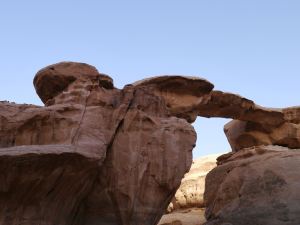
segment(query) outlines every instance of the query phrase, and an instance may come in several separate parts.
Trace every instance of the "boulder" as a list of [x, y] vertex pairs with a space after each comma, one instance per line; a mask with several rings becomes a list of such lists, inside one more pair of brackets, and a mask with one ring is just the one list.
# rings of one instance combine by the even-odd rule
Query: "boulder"
[[300, 175], [298, 171], [300, 163], [300, 149], [294, 150], [278, 146], [261, 146], [242, 150], [238, 152], [225, 155], [219, 158], [218, 163], [219, 165], [207, 175], [204, 198], [207, 207], [206, 212], [207, 225], [219, 225], [223, 224], [242, 225], [264, 224], [281, 225], [291, 225], [300, 224], [300, 207], [299, 209], [300, 194], [299, 190], [300, 184]]
[[[153, 81], [149, 80], [149, 84], [129, 85], [120, 90], [113, 87], [112, 79], [106, 75], [101, 74], [92, 66], [80, 63], [66, 62], [48, 66], [37, 73], [34, 82], [38, 94], [46, 106], [22, 105], [0, 101], [0, 166], [2, 172], [0, 178], [0, 225], [12, 224], [35, 225], [41, 224], [54, 225], [88, 225], [95, 224], [152, 225], [157, 224], [175, 193], [184, 175], [190, 168], [192, 161], [192, 150], [195, 145], [196, 135], [192, 126], [170, 109], [164, 94], [160, 94], [153, 89]], [[173, 83], [171, 76], [166, 80], [162, 79], [157, 86], [168, 89], [174, 82], [180, 93], [188, 98], [196, 98], [189, 88], [184, 91], [191, 79], [177, 76]], [[202, 92], [207, 93], [212, 86], [207, 84]], [[179, 102], [176, 106], [181, 107]]]

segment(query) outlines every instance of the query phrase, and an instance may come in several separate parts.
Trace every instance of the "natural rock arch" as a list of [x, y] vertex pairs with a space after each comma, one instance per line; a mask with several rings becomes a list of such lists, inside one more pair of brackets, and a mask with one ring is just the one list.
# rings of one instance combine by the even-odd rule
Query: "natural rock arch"
[[[234, 151], [249, 145], [278, 144], [291, 147], [299, 147], [298, 122], [299, 108], [293, 108], [274, 110], [258, 106], [249, 100], [233, 94], [214, 91], [211, 83], [203, 79], [193, 77], [171, 76], [164, 76], [147, 79], [125, 86], [122, 90], [114, 88], [112, 79], [108, 76], [100, 73], [92, 66], [80, 63], [64, 62], [46, 67], [37, 73], [34, 83], [37, 93], [45, 104], [45, 107], [30, 105], [19, 105], [7, 102], [0, 102], [0, 166], [3, 173], [1, 179], [0, 224], [17, 224], [32, 225], [36, 224], [87, 225], [99, 224], [152, 225], [157, 223], [178, 187], [183, 176], [190, 168], [192, 161], [192, 151], [197, 136], [191, 124], [197, 116], [230, 118], [238, 119], [225, 126], [225, 132]], [[289, 129], [288, 135], [284, 132]]]

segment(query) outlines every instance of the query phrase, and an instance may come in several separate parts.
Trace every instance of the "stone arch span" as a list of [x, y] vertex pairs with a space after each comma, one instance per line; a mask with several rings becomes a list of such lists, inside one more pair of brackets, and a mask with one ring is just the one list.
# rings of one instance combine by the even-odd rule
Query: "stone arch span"
[[300, 108], [271, 109], [258, 106], [252, 101], [234, 94], [213, 90], [214, 86], [207, 80], [195, 77], [175, 76], [162, 76], [146, 79], [126, 86], [122, 89], [118, 89], [113, 86], [113, 81], [109, 76], [99, 73], [95, 67], [83, 63], [63, 62], [43, 68], [35, 75], [34, 84], [37, 93], [45, 104], [43, 107], [24, 104], [16, 104], [4, 101], [0, 102], [0, 166], [2, 174], [0, 178], [0, 225], [11, 224], [36, 225], [40, 224], [63, 225], [141, 225], [153, 225], [157, 223], [174, 195], [184, 174], [189, 170], [192, 162], [192, 152], [196, 139], [196, 134], [191, 124], [198, 116], [230, 118], [235, 119], [224, 127], [225, 132], [234, 151], [250, 146], [264, 144], [276, 144], [292, 148], [299, 147], [299, 137], [297, 129]]

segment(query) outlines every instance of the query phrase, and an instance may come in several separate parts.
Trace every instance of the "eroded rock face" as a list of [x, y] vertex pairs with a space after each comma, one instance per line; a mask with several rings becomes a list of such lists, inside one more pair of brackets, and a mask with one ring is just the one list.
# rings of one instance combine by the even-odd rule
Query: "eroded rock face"
[[[258, 106], [252, 101], [234, 94], [213, 91], [213, 85], [206, 80], [194, 77], [168, 76], [155, 77], [137, 82], [120, 90], [114, 87], [113, 81], [109, 76], [99, 73], [95, 67], [81, 63], [65, 62], [49, 66], [39, 71], [34, 78], [34, 86], [45, 106], [21, 105], [0, 101], [0, 166], [2, 172], [0, 178], [0, 224], [7, 225], [117, 225], [152, 225], [157, 224], [180, 184], [181, 180], [192, 164], [192, 150], [196, 141], [196, 134], [191, 124], [197, 116], [234, 118], [235, 120], [225, 127], [226, 134], [234, 150], [264, 144], [275, 144], [292, 148], [300, 148], [299, 134], [300, 116], [300, 107], [281, 109], [271, 109]], [[289, 203], [284, 202], [287, 193], [291, 190], [292, 196], [299, 200], [292, 181], [285, 177], [284, 173], [299, 180], [297, 175], [285, 168], [284, 163], [297, 166], [298, 154], [294, 151], [266, 153], [260, 147], [255, 154], [249, 152], [223, 156], [223, 160], [208, 179], [209, 190], [206, 195], [209, 208], [207, 215], [210, 221], [235, 221], [236, 217], [230, 217], [233, 209], [249, 218], [259, 215], [260, 211], [253, 212], [241, 203], [240, 208], [236, 210], [236, 192], [227, 193], [226, 185], [233, 190], [241, 183], [246, 185], [246, 189], [239, 190], [250, 204], [255, 205], [251, 201], [255, 195], [251, 195], [251, 181], [265, 172], [267, 176], [253, 182], [259, 184], [263, 191], [257, 190], [263, 208], [268, 204], [276, 209], [282, 217], [275, 217], [274, 222], [283, 221], [299, 221], [295, 213], [299, 213], [295, 207], [294, 199]], [[192, 196], [178, 197], [177, 205], [194, 207], [199, 195]], [[233, 168], [238, 173], [231, 177], [225, 171], [223, 166]], [[271, 195], [266, 200], [268, 185], [278, 198], [274, 202]], [[264, 219], [256, 221], [272, 221], [267, 212], [262, 210]], [[268, 163], [256, 166], [255, 158]], [[275, 175], [281, 180], [273, 185], [272, 180]], [[252, 179], [245, 179], [245, 174], [249, 174]], [[226, 188], [219, 191], [220, 184]], [[269, 162], [269, 155], [275, 161]], [[187, 190], [194, 189], [187, 184]], [[231, 205], [229, 209], [222, 202]], [[247, 158], [251, 154], [254, 161]], [[233, 183], [224, 183], [227, 179]], [[213, 188], [214, 178], [217, 182]], [[271, 169], [264, 168], [267, 164]], [[277, 165], [283, 166], [278, 170]]]
[[[130, 85], [121, 90], [114, 88], [112, 79], [100, 73], [93, 67], [86, 64], [66, 62], [53, 65], [45, 68], [36, 75], [34, 82], [37, 92], [46, 106], [20, 105], [4, 102], [0, 102], [0, 159], [2, 172], [0, 190], [0, 224], [46, 225], [102, 225], [116, 224], [131, 225], [153, 225], [157, 223], [164, 212], [180, 184], [182, 177], [190, 168], [192, 161], [192, 152], [196, 139], [196, 135], [192, 126], [184, 119], [171, 116], [175, 115], [167, 105], [165, 97], [153, 91], [153, 85]], [[184, 79], [188, 82], [188, 78], [177, 78], [175, 82], [181, 94], [185, 93], [177, 79]], [[190, 94], [190, 89], [186, 94], [187, 99]], [[158, 85], [164, 85], [163, 80]], [[180, 108], [180, 102], [176, 105]]]
[[225, 125], [224, 130], [228, 140], [231, 146], [233, 151], [238, 151], [242, 149], [254, 146], [265, 145], [278, 145], [288, 147], [293, 149], [300, 148], [300, 107], [295, 107], [291, 108], [281, 109], [284, 118], [284, 122], [278, 125], [271, 125], [259, 122], [244, 121], [234, 120]]
[[299, 166], [300, 164], [300, 153], [299, 149], [293, 150], [277, 146], [262, 146], [243, 150], [220, 157], [219, 162], [219, 166], [212, 170], [206, 177], [205, 200], [207, 207], [206, 213], [207, 225], [219, 225], [223, 224], [242, 225], [262, 224], [283, 225], [289, 224], [290, 225], [300, 224], [300, 206], [299, 208], [300, 194], [299, 190], [300, 182]]
[[151, 91], [157, 96], [162, 96], [170, 113], [170, 115], [185, 119], [189, 122], [195, 122], [198, 112], [196, 109], [200, 99], [208, 95], [212, 90], [214, 86], [207, 80], [195, 77], [169, 76], [160, 76], [136, 82], [134, 85], [138, 87], [147, 86], [148, 89], [151, 88]]
[[284, 114], [281, 109], [266, 108], [255, 104], [253, 101], [235, 94], [218, 91], [212, 91], [212, 92], [199, 98], [198, 106], [196, 107], [199, 116], [208, 117], [217, 117], [237, 119], [238, 120], [255, 122], [272, 126], [277, 126], [281, 124], [285, 121]]

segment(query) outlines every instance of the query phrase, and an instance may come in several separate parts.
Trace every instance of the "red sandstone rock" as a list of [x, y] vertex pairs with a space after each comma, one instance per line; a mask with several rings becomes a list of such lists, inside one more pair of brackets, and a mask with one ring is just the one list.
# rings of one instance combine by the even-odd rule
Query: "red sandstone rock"
[[299, 149], [294, 150], [273, 146], [257, 147], [249, 149], [245, 149], [233, 154], [233, 153], [220, 158], [219, 165], [208, 174], [206, 178], [206, 185], [204, 197], [207, 207], [206, 213], [207, 225], [218, 225], [225, 224], [242, 225], [265, 224], [280, 225], [289, 224], [293, 225], [300, 224], [300, 206], [299, 208], [300, 194], [299, 190], [300, 182], [299, 166], [300, 164], [300, 154]]
[[225, 125], [224, 128], [225, 133], [233, 151], [237, 151], [245, 148], [262, 145], [276, 145], [285, 146], [291, 148], [291, 149], [300, 148], [300, 113], [300, 107], [296, 107], [292, 108], [287, 108], [282, 110], [285, 120], [285, 122], [277, 126], [256, 122], [234, 120]]
[[197, 108], [199, 116], [208, 117], [217, 117], [237, 119], [243, 121], [248, 121], [275, 126], [281, 125], [284, 121], [284, 115], [281, 109], [274, 109], [262, 107], [257, 105], [252, 101], [235, 94], [230, 93], [226, 93], [219, 91], [212, 91], [211, 93], [200, 98], [198, 104]]
[[[85, 64], [67, 62], [53, 65], [41, 70], [36, 76], [34, 82], [37, 92], [47, 107], [20, 105], [4, 102], [0, 102], [0, 165], [2, 173], [0, 185], [0, 224], [46, 225], [81, 225], [100, 224], [153, 225], [157, 223], [164, 212], [180, 184], [182, 177], [190, 168], [192, 161], [192, 152], [196, 139], [194, 129], [186, 120], [170, 116], [171, 114], [163, 96], [152, 92], [153, 88], [150, 84], [128, 86], [122, 90], [114, 89], [110, 77], [98, 73], [95, 68]], [[177, 77], [175, 83], [183, 95], [184, 89], [178, 79], [187, 79]], [[188, 89], [186, 96], [192, 94]], [[171, 77], [167, 82], [173, 82]]]
[[169, 76], [161, 76], [159, 77], [150, 78], [134, 83], [135, 86], [147, 86], [147, 90], [151, 88], [152, 93], [153, 93], [157, 96], [163, 97], [166, 103], [168, 109], [171, 115], [174, 116], [185, 119], [189, 122], [194, 122], [196, 118], [198, 113], [195, 109], [198, 104], [200, 98], [210, 93], [214, 86], [206, 80], [195, 77]]
[[[112, 79], [108, 76], [100, 73], [92, 66], [81, 63], [66, 62], [48, 66], [37, 73], [34, 83], [37, 93], [46, 106], [20, 105], [0, 101], [0, 165], [2, 173], [0, 177], [0, 225], [38, 225], [42, 224], [53, 225], [116, 225], [153, 225], [157, 223], [174, 195], [184, 174], [189, 170], [192, 160], [192, 152], [196, 139], [194, 128], [188, 123], [194, 121], [198, 115], [208, 117], [221, 117], [237, 119], [225, 127], [226, 134], [234, 150], [264, 144], [275, 144], [292, 148], [300, 148], [300, 107], [281, 109], [271, 109], [258, 106], [252, 101], [234, 94], [212, 91], [213, 85], [204, 79], [178, 76], [165, 76], [146, 79], [127, 86], [121, 90], [114, 88]], [[300, 200], [296, 189], [298, 176], [285, 165], [293, 165], [297, 168], [298, 153], [293, 151], [265, 153], [265, 148], [222, 156], [218, 166], [208, 178], [206, 199], [209, 205], [207, 214], [210, 224], [219, 224], [218, 221], [240, 221], [244, 214], [246, 219], [243, 225], [250, 224], [251, 219], [267, 224], [283, 224], [279, 221], [299, 221], [295, 213], [299, 213], [292, 198], [287, 200], [287, 193], [291, 193], [294, 198]], [[258, 190], [254, 195], [248, 185], [268, 186], [271, 178], [271, 190], [277, 189], [277, 184], [272, 185], [273, 179], [283, 181], [284, 190], [275, 193], [276, 199], [271, 196], [266, 199], [267, 190]], [[251, 210], [240, 201], [240, 208], [235, 208], [237, 203], [237, 190], [241, 191], [251, 206]], [[267, 204], [279, 211], [280, 217], [269, 218], [273, 215]], [[239, 189], [241, 181], [248, 189]], [[231, 168], [236, 171], [232, 177]], [[255, 197], [260, 205], [255, 205]], [[195, 202], [193, 198], [186, 202]], [[282, 208], [290, 210], [288, 214]], [[264, 213], [260, 221], [260, 212]], [[255, 179], [264, 174], [260, 180]]]

